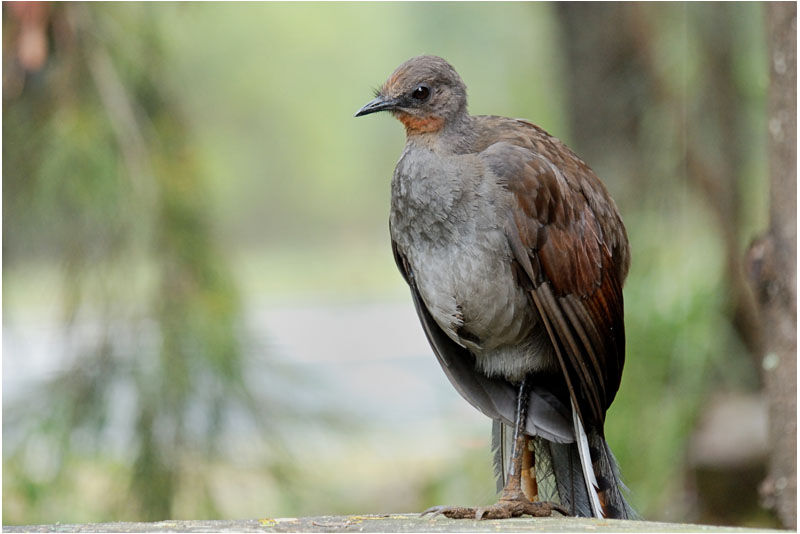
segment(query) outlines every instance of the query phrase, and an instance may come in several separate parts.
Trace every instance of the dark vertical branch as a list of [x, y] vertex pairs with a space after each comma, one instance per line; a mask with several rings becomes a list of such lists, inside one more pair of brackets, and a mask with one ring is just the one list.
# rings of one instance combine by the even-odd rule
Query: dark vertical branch
[[796, 3], [771, 3], [766, 6], [769, 53], [770, 85], [768, 95], [768, 126], [770, 189], [770, 221], [768, 231], [752, 245], [748, 254], [750, 280], [756, 292], [765, 342], [762, 363], [764, 389], [769, 405], [770, 457], [768, 475], [761, 488], [766, 506], [775, 510], [787, 528], [795, 529], [797, 524], [796, 495], [796, 429], [796, 208], [796, 60]]

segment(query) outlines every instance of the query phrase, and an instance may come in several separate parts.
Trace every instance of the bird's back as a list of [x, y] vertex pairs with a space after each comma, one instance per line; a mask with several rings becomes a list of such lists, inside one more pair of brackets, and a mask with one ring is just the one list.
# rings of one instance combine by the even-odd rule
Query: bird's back
[[[520, 148], [513, 157], [491, 159], [498, 174], [503, 175], [508, 186], [520, 189], [523, 185], [531, 191], [536, 191], [546, 185], [544, 176], [540, 174], [537, 180], [531, 180], [530, 172], [523, 166], [533, 161], [546, 162], [548, 166], [563, 178], [566, 187], [562, 192], [565, 202], [576, 208], [585, 204], [603, 227], [604, 233], [602, 237], [612, 250], [621, 285], [626, 277], [630, 263], [630, 255], [627, 234], [616, 205], [603, 183], [594, 172], [578, 155], [559, 139], [551, 135], [542, 128], [526, 120], [490, 115], [473, 116], [473, 131], [467, 151], [482, 154], [498, 143], [511, 145]], [[527, 214], [536, 217], [542, 214]], [[524, 200], [517, 195], [518, 202]]]

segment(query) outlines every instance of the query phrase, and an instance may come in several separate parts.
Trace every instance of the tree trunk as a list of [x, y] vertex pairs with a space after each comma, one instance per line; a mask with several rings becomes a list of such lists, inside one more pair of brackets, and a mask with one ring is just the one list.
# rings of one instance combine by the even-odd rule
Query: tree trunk
[[761, 488], [764, 504], [774, 509], [787, 528], [795, 529], [797, 524], [796, 501], [796, 284], [796, 3], [770, 3], [765, 6], [769, 53], [770, 83], [768, 95], [768, 148], [770, 183], [770, 221], [767, 233], [754, 242], [748, 253], [749, 275], [757, 296], [763, 330], [764, 348], [762, 362], [764, 392], [769, 404], [770, 428], [770, 456], [768, 474]]

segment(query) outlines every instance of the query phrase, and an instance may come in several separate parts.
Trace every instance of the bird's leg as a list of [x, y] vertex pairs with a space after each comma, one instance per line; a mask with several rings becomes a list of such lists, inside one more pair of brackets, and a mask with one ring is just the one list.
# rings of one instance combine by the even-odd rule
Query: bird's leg
[[546, 502], [532, 502], [525, 495], [522, 488], [522, 476], [523, 460], [526, 444], [525, 428], [530, 387], [527, 377], [521, 383], [518, 391], [513, 444], [510, 464], [506, 484], [502, 491], [498, 502], [490, 506], [476, 508], [448, 506], [436, 506], [425, 511], [422, 515], [430, 513], [437, 515], [441, 514], [454, 519], [468, 518], [481, 519], [499, 519], [529, 515], [541, 517], [551, 516], [553, 509], [565, 515], [569, 515], [568, 511], [558, 504]]
[[534, 501], [538, 500], [538, 486], [535, 475], [535, 460], [533, 448], [531, 448], [532, 442], [532, 438], [527, 438], [526, 446], [523, 450], [521, 478], [522, 491], [529, 500]]
[[523, 461], [526, 454], [527, 438], [524, 432], [526, 424], [530, 386], [527, 376], [521, 383], [518, 391], [513, 444], [510, 464], [506, 483], [496, 504], [483, 508], [478, 508], [475, 513], [475, 518], [497, 519], [527, 515], [542, 517], [550, 516], [554, 509], [564, 515], [569, 515], [568, 511], [558, 504], [546, 502], [531, 502], [523, 491]]
[[515, 424], [511, 458], [506, 484], [500, 496], [500, 500], [527, 500], [522, 490], [522, 482], [521, 478], [524, 450], [526, 446], [526, 439], [524, 431], [527, 415], [529, 388], [529, 382], [526, 377], [520, 385], [517, 397], [517, 404], [515, 416]]

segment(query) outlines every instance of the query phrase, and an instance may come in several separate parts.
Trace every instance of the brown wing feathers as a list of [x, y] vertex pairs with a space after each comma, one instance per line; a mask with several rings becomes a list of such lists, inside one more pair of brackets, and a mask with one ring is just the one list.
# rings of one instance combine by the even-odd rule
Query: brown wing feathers
[[[545, 155], [535, 149], [548, 151], [554, 142], [551, 138], [519, 144], [521, 135], [508, 136], [512, 143], [505, 142], [491, 147], [484, 152], [488, 166], [498, 175], [513, 194], [513, 218], [507, 229], [516, 260], [531, 279], [533, 300], [552, 341], [567, 384], [584, 424], [602, 429], [605, 413], [618, 390], [624, 358], [624, 332], [621, 281], [627, 270], [627, 250], [617, 251], [615, 244], [627, 241], [614, 234], [621, 225], [614, 217], [614, 210], [597, 210], [602, 201], [611, 202], [603, 186], [586, 165], [568, 151], [559, 150], [553, 159], [558, 159], [558, 167]], [[517, 123], [533, 136], [542, 135], [538, 129], [527, 128]]]

